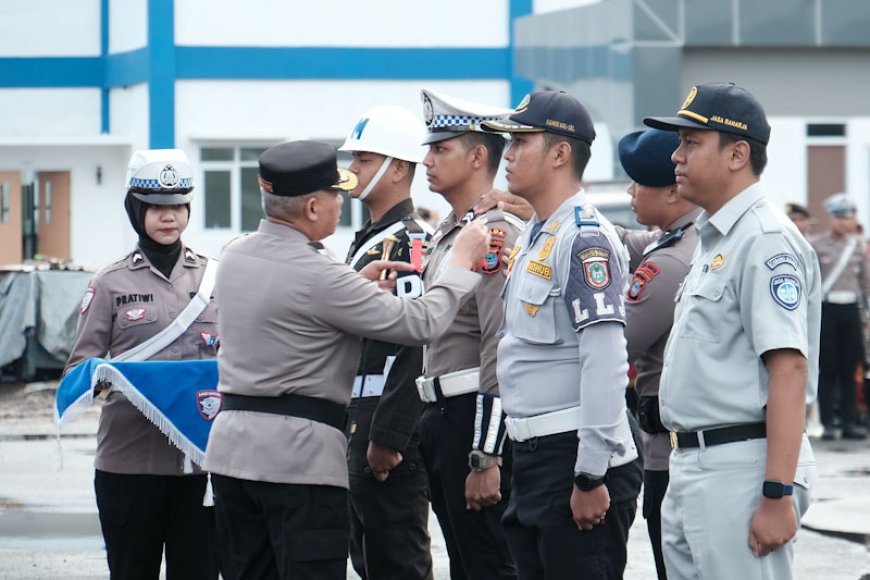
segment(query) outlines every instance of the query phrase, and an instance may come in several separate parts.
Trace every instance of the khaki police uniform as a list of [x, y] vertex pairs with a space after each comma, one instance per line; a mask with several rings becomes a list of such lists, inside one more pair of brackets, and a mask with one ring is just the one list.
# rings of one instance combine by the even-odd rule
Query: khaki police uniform
[[[420, 345], [434, 339], [445, 330], [464, 296], [475, 288], [481, 276], [449, 265], [438, 283], [431, 285], [426, 296], [417, 300], [402, 300], [382, 291], [347, 266], [316, 251], [305, 235], [291, 227], [263, 220], [257, 231], [227, 245], [217, 277], [215, 294], [219, 307], [219, 327], [223, 329], [219, 366], [221, 393], [265, 398], [297, 395], [347, 407], [360, 355], [360, 336], [391, 342]], [[268, 412], [227, 409], [226, 405], [211, 429], [205, 465], [214, 475], [219, 530], [228, 530], [222, 546], [227, 557], [239, 559], [229, 565], [236, 577], [247, 578], [277, 566], [279, 573], [301, 578], [344, 578], [348, 541], [346, 437], [343, 430], [320, 421]], [[246, 553], [248, 546], [273, 551], [274, 557]]]
[[689, 270], [691, 259], [697, 244], [697, 231], [692, 227], [701, 210], [694, 209], [674, 221], [666, 231], [642, 232], [629, 230], [617, 226], [617, 231], [629, 252], [632, 275], [626, 297], [626, 339], [629, 361], [635, 365], [636, 374], [635, 391], [638, 397], [637, 415], [643, 444], [644, 480], [643, 516], [646, 518], [659, 578], [666, 578], [661, 546], [661, 505], [668, 483], [668, 465], [671, 447], [668, 431], [661, 423], [659, 416], [658, 392], [664, 352], [673, 321], [675, 295]]
[[[415, 381], [422, 371], [423, 347], [407, 346], [366, 338], [362, 340], [361, 354], [349, 410], [350, 419], [348, 461], [350, 478], [351, 524], [350, 553], [354, 568], [361, 577], [370, 580], [432, 580], [433, 573], [428, 526], [428, 477], [420, 454], [418, 426], [423, 405], [415, 389]], [[410, 198], [397, 204], [375, 222], [370, 221], [357, 233], [348, 253], [346, 262], [357, 271], [384, 255], [384, 238], [392, 235], [397, 240], [388, 254], [390, 259], [412, 263], [421, 259], [432, 233], [432, 228], [417, 216]], [[369, 441], [400, 451], [403, 460], [383, 483], [376, 480], [368, 463], [367, 453]], [[424, 291], [421, 276], [415, 272], [400, 272], [397, 280], [396, 295], [405, 299], [418, 299]]]
[[[690, 271], [678, 293], [674, 324], [666, 349], [659, 393], [661, 422], [684, 442], [692, 438], [701, 446], [673, 449], [670, 462], [670, 483], [662, 508], [664, 551], [669, 578], [742, 579], [791, 578], [792, 543], [788, 543], [759, 560], [747, 547], [751, 518], [762, 499], [767, 447], [763, 428], [769, 376], [761, 355], [774, 349], [795, 349], [808, 359], [809, 372], [805, 391], [808, 402], [814, 400], [818, 376], [816, 357], [819, 339], [821, 278], [813, 250], [783, 213], [767, 202], [757, 183], [737, 195], [712, 216], [703, 212], [697, 222], [700, 241]], [[816, 472], [809, 440], [804, 435], [795, 479], [794, 504], [798, 517], [806, 513]], [[732, 442], [720, 444], [709, 443], [725, 433]]]
[[[626, 544], [642, 480], [642, 468], [624, 400], [628, 367], [623, 333], [625, 286], [628, 264], [627, 255], [611, 223], [586, 201], [583, 190], [564, 201], [549, 218], [525, 230], [513, 259], [504, 291], [505, 317], [500, 333], [498, 372], [508, 431], [513, 444], [514, 464], [513, 495], [502, 523], [520, 572], [536, 577], [620, 578], [626, 564]], [[574, 486], [574, 475], [581, 472], [605, 478], [611, 502], [604, 523], [588, 531], [579, 531], [569, 505]]]
[[[501, 528], [500, 520], [510, 495], [510, 457], [499, 467], [502, 501], [477, 513], [466, 509], [465, 482], [470, 471], [467, 455], [475, 447], [484, 448], [482, 441], [490, 431], [503, 434], [501, 412], [497, 410], [492, 421], [475, 424], [479, 405], [482, 410], [485, 404], [478, 394], [485, 393], [490, 404], [499, 392], [496, 364], [498, 339], [497, 332], [504, 315], [500, 295], [505, 279], [505, 266], [509, 253], [525, 224], [517, 217], [494, 208], [483, 215], [492, 237], [490, 252], [478, 268], [484, 279], [471, 296], [466, 299], [444, 334], [429, 344], [425, 351], [425, 378], [471, 376], [476, 378], [463, 393], [453, 396], [441, 397], [425, 406], [421, 420], [421, 446], [429, 475], [430, 498], [444, 534], [451, 560], [451, 578], [513, 578], [515, 572]], [[459, 217], [451, 212], [436, 230], [432, 239], [423, 278], [427, 290], [444, 275], [454, 241], [462, 227], [477, 217], [472, 213]], [[493, 443], [487, 454], [502, 455], [501, 443]]]
[[[820, 417], [826, 436], [831, 437], [839, 417], [844, 436], [856, 436], [857, 410], [855, 382], [855, 371], [862, 358], [863, 332], [861, 309], [870, 297], [870, 269], [863, 239], [855, 234], [838, 239], [829, 234], [810, 240], [818, 257], [824, 286], [829, 285], [830, 289], [822, 298], [822, 328], [821, 333], [819, 403]], [[848, 261], [842, 269], [838, 267], [840, 260], [849, 251]], [[831, 284], [827, 283], [836, 274], [836, 280]]]
[[[188, 577], [217, 578], [217, 564], [213, 543], [213, 510], [201, 507], [207, 478], [194, 466], [193, 473], [185, 473], [185, 455], [170, 443], [167, 437], [119, 392], [111, 391], [100, 413], [95, 463], [98, 507], [104, 534], [112, 542], [123, 535], [122, 529], [132, 526], [136, 544], [162, 552], [166, 525], [172, 528], [175, 540], [167, 547], [167, 557], [173, 558], [173, 571], [180, 559], [196, 560], [197, 565], [181, 570]], [[208, 260], [182, 245], [180, 256], [168, 279], [152, 266], [146, 254], [138, 248], [125, 257], [98, 272], [89, 285], [82, 300], [75, 338], [66, 371], [91, 357], [117, 356], [159, 334], [185, 309], [199, 288]], [[218, 340], [216, 305], [212, 301], [181, 336], [150, 359], [163, 361], [215, 359]], [[113, 572], [123, 576], [127, 573], [150, 574], [146, 562], [134, 559], [132, 546], [113, 544], [109, 559]], [[165, 514], [164, 497], [179, 493], [189, 501], [174, 501], [174, 510]], [[103, 487], [120, 480], [124, 482], [111, 494], [98, 492]], [[202, 564], [211, 556], [215, 559], [213, 566], [202, 577]], [[159, 571], [160, 557], [155, 560]]]

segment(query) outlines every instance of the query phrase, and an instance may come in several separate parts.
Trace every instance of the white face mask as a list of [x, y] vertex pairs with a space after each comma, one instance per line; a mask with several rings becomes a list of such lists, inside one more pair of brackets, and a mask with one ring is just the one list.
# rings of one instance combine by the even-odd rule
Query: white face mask
[[393, 159], [392, 157], [386, 156], [382, 165], [373, 177], [369, 183], [358, 196], [358, 199], [362, 201], [367, 197], [376, 186], [385, 173]]

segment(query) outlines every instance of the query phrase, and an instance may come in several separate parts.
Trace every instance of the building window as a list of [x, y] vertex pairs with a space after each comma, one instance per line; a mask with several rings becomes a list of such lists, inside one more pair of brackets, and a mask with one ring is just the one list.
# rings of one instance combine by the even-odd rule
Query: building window
[[827, 123], [812, 123], [807, 125], [807, 137], [846, 137], [846, 128], [845, 124]]
[[48, 180], [45, 184], [44, 195], [44, 202], [45, 224], [51, 224], [52, 218], [52, 182]]
[[10, 220], [10, 183], [5, 181], [0, 183], [0, 223], [8, 223]]
[[[202, 182], [204, 205], [204, 229], [226, 229], [234, 231], [256, 231], [262, 216], [261, 199], [257, 180], [259, 156], [266, 150], [267, 146], [209, 146], [200, 148], [200, 164], [203, 174]], [[351, 200], [347, 194], [342, 192], [345, 199], [339, 227], [352, 227], [358, 230], [368, 218], [368, 212], [363, 204], [357, 200]], [[350, 153], [338, 152], [338, 166], [346, 168], [352, 160]]]

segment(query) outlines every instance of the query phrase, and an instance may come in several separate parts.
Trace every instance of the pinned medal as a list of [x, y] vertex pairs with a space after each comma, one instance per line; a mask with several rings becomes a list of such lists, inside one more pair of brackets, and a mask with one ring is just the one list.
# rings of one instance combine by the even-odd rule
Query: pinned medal
[[[388, 235], [384, 237], [382, 244], [381, 260], [389, 260], [391, 252], [398, 240], [395, 236]], [[390, 272], [386, 269], [381, 271], [379, 278], [380, 281], [386, 280]]]
[[711, 262], [710, 267], [712, 270], [716, 270], [724, 266], [725, 262], [725, 256], [720, 253], [715, 256]]

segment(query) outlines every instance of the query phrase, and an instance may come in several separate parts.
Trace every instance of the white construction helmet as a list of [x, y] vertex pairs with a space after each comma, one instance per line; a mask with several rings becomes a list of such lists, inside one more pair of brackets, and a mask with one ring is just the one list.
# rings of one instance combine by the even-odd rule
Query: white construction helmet
[[359, 119], [348, 137], [339, 150], [350, 152], [369, 152], [376, 153], [389, 157], [415, 163], [421, 163], [427, 151], [422, 144], [426, 136], [427, 132], [422, 120], [408, 109], [398, 106], [386, 105], [373, 108], [365, 112]]
[[193, 183], [193, 171], [185, 152], [179, 149], [156, 149], [154, 150], [138, 150], [134, 152], [128, 164], [126, 176], [126, 190], [139, 200], [154, 205], [177, 205], [189, 203], [192, 197]]

